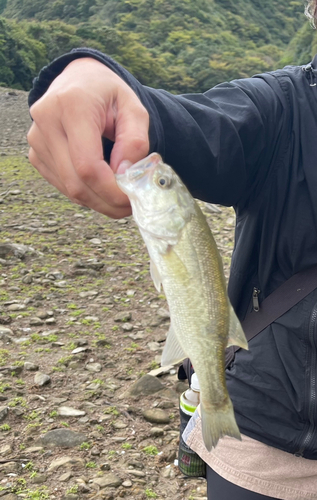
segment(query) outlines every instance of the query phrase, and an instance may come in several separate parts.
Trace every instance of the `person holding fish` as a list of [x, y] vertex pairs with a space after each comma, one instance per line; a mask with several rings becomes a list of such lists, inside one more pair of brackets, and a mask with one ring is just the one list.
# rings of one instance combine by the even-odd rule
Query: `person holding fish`
[[[151, 274], [157, 289], [162, 284], [171, 309], [171, 326], [164, 353], [165, 362], [190, 355], [201, 386], [201, 404], [187, 433], [187, 443], [207, 463], [208, 500], [317, 499], [317, 281], [310, 292], [306, 281], [295, 289], [299, 298], [294, 300], [287, 284], [297, 275], [313, 278], [317, 264], [317, 140], [317, 56], [306, 66], [289, 67], [273, 72], [218, 85], [205, 93], [179, 96], [142, 86], [131, 74], [106, 55], [92, 49], [77, 49], [52, 62], [36, 79], [29, 99], [33, 121], [28, 137], [30, 145], [29, 160], [45, 178], [73, 201], [115, 218], [131, 215], [131, 207], [151, 256]], [[227, 298], [219, 256], [193, 196], [206, 201], [234, 207], [237, 216], [235, 240]], [[249, 349], [239, 349], [224, 373], [224, 350], [229, 343], [247, 348], [240, 321], [261, 312], [271, 298], [272, 308], [279, 309], [272, 296], [284, 286], [286, 292], [280, 301], [286, 304], [285, 312], [277, 316], [249, 342]], [[317, 20], [317, 0], [307, 3], [307, 15]]]

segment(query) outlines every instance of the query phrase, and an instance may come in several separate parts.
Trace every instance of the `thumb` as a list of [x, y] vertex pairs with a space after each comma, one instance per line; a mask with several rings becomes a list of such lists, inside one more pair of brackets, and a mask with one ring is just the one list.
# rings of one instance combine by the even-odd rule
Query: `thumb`
[[123, 174], [127, 169], [131, 167], [132, 164], [133, 163], [128, 160], [123, 160], [119, 165], [119, 166], [116, 173], [119, 174]]
[[[110, 165], [113, 171], [117, 172], [120, 164], [120, 174], [134, 163], [142, 159], [148, 155], [150, 146], [149, 141], [149, 115], [147, 111], [138, 99], [134, 102], [130, 102], [125, 105], [118, 106], [118, 113], [115, 125], [115, 140], [110, 159]], [[124, 163], [127, 160], [129, 164]]]

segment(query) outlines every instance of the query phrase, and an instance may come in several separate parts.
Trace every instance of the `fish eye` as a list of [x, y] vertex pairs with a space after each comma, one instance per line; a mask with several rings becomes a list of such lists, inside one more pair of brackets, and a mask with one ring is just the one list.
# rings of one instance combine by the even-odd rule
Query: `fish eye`
[[157, 185], [162, 188], [167, 188], [171, 185], [172, 179], [170, 177], [161, 175], [161, 176], [158, 177], [156, 183], [157, 181]]

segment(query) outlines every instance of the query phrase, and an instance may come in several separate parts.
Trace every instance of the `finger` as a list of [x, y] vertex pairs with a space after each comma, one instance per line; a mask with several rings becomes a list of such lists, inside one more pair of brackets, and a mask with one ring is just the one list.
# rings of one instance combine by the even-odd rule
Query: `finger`
[[100, 130], [103, 128], [100, 117], [91, 114], [88, 120], [86, 115], [84, 119], [81, 115], [77, 116], [73, 113], [71, 116], [65, 114], [63, 118], [63, 124], [68, 143], [70, 159], [74, 169], [79, 179], [87, 186], [101, 199], [114, 207], [129, 207], [130, 203], [126, 195], [118, 188], [114, 174], [109, 165], [104, 161], [101, 134]]
[[41, 131], [34, 121], [27, 135], [27, 139], [30, 146], [44, 165], [45, 165], [49, 168], [54, 169], [54, 162], [51, 154], [47, 146], [46, 141]]
[[66, 190], [62, 184], [59, 180], [51, 171], [41, 160], [33, 148], [31, 147], [29, 150], [29, 155], [28, 155], [30, 163], [33, 165], [40, 174], [43, 177], [51, 184], [55, 187], [66, 196], [68, 194]]
[[[84, 172], [82, 170], [84, 164], [81, 159], [77, 169], [74, 165], [71, 158], [69, 148], [72, 141], [72, 137], [66, 137], [64, 133], [59, 130], [55, 130], [54, 137], [54, 144], [58, 144], [58, 148], [54, 148], [54, 154], [55, 170], [58, 177], [63, 188], [63, 192], [66, 192], [68, 197], [74, 202], [86, 206], [111, 217], [118, 218], [130, 215], [131, 211], [129, 201], [126, 203], [126, 198], [116, 185], [115, 186], [120, 195], [120, 201], [112, 198], [109, 192], [109, 197], [105, 199], [100, 197], [83, 179], [86, 181]], [[48, 144], [52, 155], [53, 144]], [[108, 168], [113, 178], [114, 178], [113, 172]]]
[[121, 162], [125, 160], [135, 163], [149, 154], [149, 115], [145, 108], [141, 104], [137, 97], [137, 102], [128, 106], [124, 99], [122, 103], [118, 102], [118, 109], [115, 127], [115, 143], [111, 155], [110, 165], [115, 173]]

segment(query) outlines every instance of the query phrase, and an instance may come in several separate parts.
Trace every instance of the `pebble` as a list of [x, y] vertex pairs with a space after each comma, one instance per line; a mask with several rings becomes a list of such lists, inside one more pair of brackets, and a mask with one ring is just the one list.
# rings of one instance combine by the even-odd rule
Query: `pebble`
[[151, 395], [165, 388], [165, 386], [156, 378], [147, 374], [143, 376], [133, 384], [129, 391], [131, 395], [137, 396], [140, 395]]
[[84, 298], [95, 297], [100, 293], [98, 291], [90, 290], [91, 291], [80, 292], [79, 295], [80, 298]]
[[12, 452], [12, 446], [10, 444], [6, 444], [8, 445], [4, 445], [1, 449], [0, 447], [0, 455], [2, 456], [6, 456], [11, 454]]
[[43, 320], [41, 320], [41, 319], [37, 317], [32, 317], [34, 318], [31, 318], [29, 322], [30, 326], [39, 326], [44, 324]]
[[39, 367], [38, 365], [31, 362], [25, 362], [24, 365], [24, 369], [28, 371], [36, 371], [40, 368]]
[[13, 493], [8, 493], [10, 494], [6, 494], [0, 498], [2, 498], [2, 500], [18, 500], [18, 496]]
[[60, 416], [71, 417], [78, 417], [86, 415], [86, 412], [82, 411], [83, 410], [78, 410], [74, 408], [66, 406], [61, 406], [63, 407], [59, 407], [57, 411]]
[[138, 470], [128, 469], [130, 470], [126, 470], [125, 472], [136, 477], [142, 478], [140, 477], [145, 477], [146, 474], [143, 472]]
[[12, 461], [13, 462], [8, 462], [0, 464], [0, 470], [1, 472], [10, 473], [14, 473], [19, 471], [20, 469], [20, 464], [16, 462]]
[[97, 373], [101, 371], [102, 369], [102, 365], [99, 363], [90, 363], [85, 366], [86, 370], [91, 371], [89, 372]]
[[65, 482], [69, 480], [73, 475], [71, 471], [69, 471], [65, 473], [60, 476], [58, 480], [61, 482]]
[[13, 335], [13, 331], [10, 328], [4, 327], [0, 325], [0, 336], [3, 335]]
[[152, 427], [150, 431], [150, 436], [155, 437], [163, 436], [164, 434], [164, 430], [161, 428], [156, 427]]
[[152, 423], [161, 424], [165, 424], [170, 423], [170, 419], [168, 414], [163, 410], [158, 408], [154, 408], [156, 409], [152, 409], [146, 410], [142, 412], [144, 419]]
[[169, 365], [169, 366], [160, 367], [156, 369], [152, 370], [147, 374], [150, 375], [154, 377], [156, 377], [169, 373], [172, 368], [173, 370], [173, 365]]
[[103, 476], [93, 478], [93, 483], [96, 484], [102, 488], [109, 487], [120, 487], [123, 481], [119, 477], [112, 473], [110, 473]]
[[102, 241], [98, 238], [94, 238], [90, 240], [90, 243], [94, 245], [101, 245]]
[[129, 480], [125, 480], [122, 484], [123, 487], [128, 488], [132, 487], [133, 483]]
[[50, 376], [45, 374], [41, 372], [37, 372], [34, 378], [34, 384], [38, 386], [44, 386], [50, 383], [51, 381], [51, 380]]
[[27, 307], [23, 304], [12, 304], [7, 307], [7, 309], [10, 311], [16, 311], [25, 310], [26, 308]]
[[135, 328], [134, 327], [131, 323], [127, 322], [128, 323], [123, 323], [122, 328], [125, 331], [131, 331]]
[[0, 407], [0, 422], [2, 422], [7, 417], [8, 413], [8, 408], [3, 406], [4, 407]]
[[41, 443], [45, 446], [50, 446], [52, 445], [58, 447], [72, 448], [80, 445], [88, 440], [86, 435], [82, 433], [76, 432], [69, 429], [54, 429], [41, 436]]
[[114, 321], [117, 322], [127, 322], [131, 320], [132, 319], [132, 315], [131, 312], [123, 311], [119, 313], [114, 317]]
[[71, 350], [71, 354], [76, 354], [88, 351], [90, 350], [89, 347], [79, 347], [75, 348], [72, 352]]
[[65, 466], [68, 468], [83, 467], [85, 466], [85, 462], [83, 459], [75, 457], [71, 457], [65, 456], [52, 461], [48, 468], [48, 471], [53, 471]]
[[32, 483], [35, 484], [41, 484], [46, 482], [47, 481], [47, 477], [46, 475], [41, 473], [37, 473], [37, 475], [33, 478], [32, 479]]

